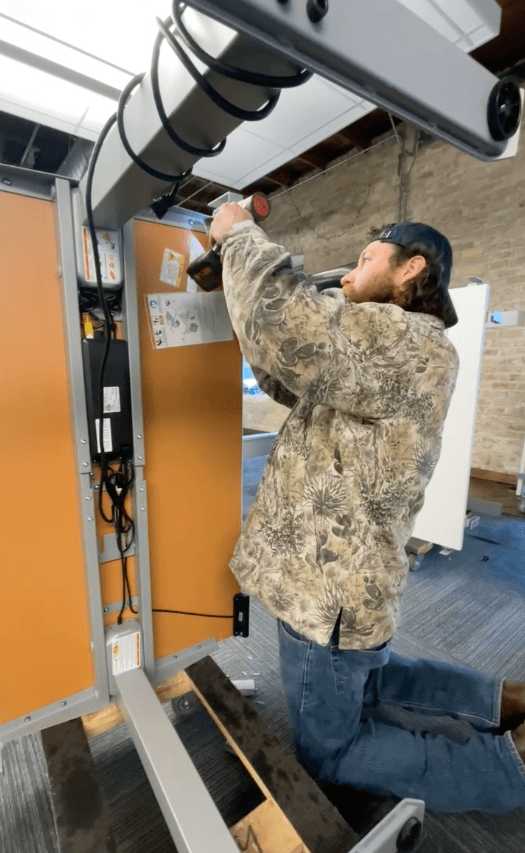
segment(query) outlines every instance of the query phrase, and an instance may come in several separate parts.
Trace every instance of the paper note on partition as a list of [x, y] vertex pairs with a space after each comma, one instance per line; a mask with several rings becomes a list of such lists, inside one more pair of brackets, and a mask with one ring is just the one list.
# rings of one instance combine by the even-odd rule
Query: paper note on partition
[[155, 349], [220, 342], [233, 339], [233, 331], [226, 305], [224, 293], [221, 291], [216, 293], [184, 293], [150, 294], [146, 295]]

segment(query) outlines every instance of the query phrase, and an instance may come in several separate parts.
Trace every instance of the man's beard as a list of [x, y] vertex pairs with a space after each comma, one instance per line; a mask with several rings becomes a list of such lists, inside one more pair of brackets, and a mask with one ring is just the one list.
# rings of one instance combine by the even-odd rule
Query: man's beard
[[383, 277], [374, 279], [367, 283], [366, 290], [358, 288], [354, 291], [352, 284], [352, 289], [347, 295], [351, 302], [358, 303], [373, 302], [386, 304], [388, 303], [392, 304], [397, 302], [397, 293], [394, 287], [394, 283], [392, 279]]

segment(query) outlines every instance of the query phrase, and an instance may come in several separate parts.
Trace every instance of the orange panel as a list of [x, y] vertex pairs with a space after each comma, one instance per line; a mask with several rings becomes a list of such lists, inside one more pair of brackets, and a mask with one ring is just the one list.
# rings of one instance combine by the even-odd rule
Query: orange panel
[[0, 725], [94, 685], [77, 486], [77, 478], [69, 404], [64, 334], [52, 204], [46, 201], [0, 192], [0, 303], [3, 322], [0, 338], [0, 435], [2, 486], [2, 555], [0, 671]]
[[[135, 227], [145, 447], [145, 477], [148, 493], [148, 515], [153, 607], [202, 613], [227, 615], [232, 613], [232, 596], [239, 590], [228, 566], [241, 525], [242, 439], [242, 360], [237, 341], [154, 350], [145, 293], [176, 291], [159, 280], [164, 250], [168, 248], [188, 256], [188, 240], [192, 232], [161, 224], [137, 221]], [[160, 658], [211, 637], [221, 639], [232, 634], [232, 621], [225, 619], [154, 613], [155, 657]], [[179, 290], [186, 290], [184, 276]]]

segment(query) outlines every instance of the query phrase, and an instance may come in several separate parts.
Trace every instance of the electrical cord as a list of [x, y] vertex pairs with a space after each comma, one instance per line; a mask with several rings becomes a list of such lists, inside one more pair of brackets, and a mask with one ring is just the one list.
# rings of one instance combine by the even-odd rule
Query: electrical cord
[[[104, 375], [110, 346], [111, 334], [115, 337], [116, 329], [108, 305], [108, 298], [103, 290], [99, 251], [92, 206], [92, 192], [94, 168], [104, 141], [117, 118], [113, 115], [106, 123], [93, 150], [88, 169], [86, 185], [86, 210], [94, 257], [98, 296], [98, 303], [104, 314], [103, 334], [106, 341], [99, 376], [99, 398], [97, 402], [99, 427], [98, 431], [100, 446], [100, 477], [98, 499], [98, 509], [101, 517], [107, 522], [113, 524], [116, 532], [117, 544], [121, 558], [123, 587], [122, 607], [117, 622], [122, 623], [122, 617], [126, 604], [126, 590], [128, 593], [128, 605], [133, 613], [137, 613], [132, 606], [126, 554], [132, 544], [134, 536], [134, 523], [125, 508], [124, 501], [134, 482], [134, 469], [130, 459], [123, 459], [117, 472], [109, 464], [106, 456], [104, 440]], [[112, 504], [111, 516], [107, 518], [102, 504], [104, 486]], [[85, 291], [80, 291], [79, 300], [86, 299]]]
[[[132, 606], [126, 555], [134, 540], [135, 524], [123, 505], [134, 481], [134, 471], [131, 459], [121, 458], [119, 470], [115, 471], [108, 463], [104, 442], [104, 378], [111, 338], [117, 335], [110, 307], [118, 308], [118, 298], [114, 295], [104, 294], [99, 252], [93, 213], [92, 196], [95, 166], [105, 139], [116, 122], [121, 141], [129, 157], [143, 170], [150, 175], [173, 185], [165, 197], [164, 209], [173, 204], [181, 182], [192, 174], [191, 169], [179, 174], [167, 174], [152, 167], [133, 151], [126, 134], [124, 119], [125, 107], [132, 92], [141, 82], [145, 75], [139, 73], [128, 83], [120, 95], [116, 113], [108, 119], [99, 136], [92, 153], [88, 167], [85, 199], [89, 232], [91, 237], [95, 265], [98, 303], [93, 292], [79, 288], [79, 304], [81, 311], [91, 311], [98, 306], [102, 308], [104, 318], [101, 322], [105, 343], [99, 378], [99, 398], [97, 402], [99, 417], [100, 464], [101, 471], [98, 506], [101, 517], [115, 527], [117, 542], [122, 564], [122, 606], [118, 619], [120, 625], [126, 604], [126, 593], [130, 610], [136, 613]], [[303, 70], [294, 75], [279, 77], [252, 72], [231, 66], [207, 54], [189, 34], [182, 20], [181, 12], [186, 6], [179, 0], [172, 0], [172, 17], [163, 21], [157, 18], [159, 29], [153, 48], [151, 68], [152, 92], [160, 120], [166, 133], [180, 149], [198, 157], [215, 157], [224, 150], [226, 138], [211, 150], [193, 147], [175, 132], [164, 109], [159, 85], [158, 68], [162, 40], [165, 39], [184, 67], [211, 101], [225, 112], [243, 121], [257, 121], [266, 118], [276, 106], [282, 89], [301, 85], [311, 78], [312, 72]], [[237, 81], [279, 90], [268, 97], [267, 103], [257, 111], [244, 110], [227, 100], [202, 76], [170, 29], [174, 24], [187, 49], [209, 68], [221, 75]], [[205, 614], [166, 610], [154, 610], [185, 615], [219, 618], [233, 618], [232, 615]], [[101, 502], [104, 486], [112, 504], [111, 517], [106, 516]]]
[[202, 617], [211, 618], [219, 618], [232, 619], [234, 618], [233, 614], [226, 615], [216, 614], [206, 614], [175, 610], [166, 609], [152, 608], [152, 612], [156, 612], [169, 613], [183, 615]]

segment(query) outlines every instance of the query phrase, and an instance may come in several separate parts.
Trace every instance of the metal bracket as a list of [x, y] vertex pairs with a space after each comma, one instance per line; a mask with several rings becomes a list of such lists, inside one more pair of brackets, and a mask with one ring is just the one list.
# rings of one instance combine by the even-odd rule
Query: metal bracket
[[[103, 550], [99, 552], [99, 562], [103, 563], [122, 559], [118, 548], [114, 532], [103, 536]], [[135, 553], [135, 545], [133, 542], [126, 553], [126, 557], [132, 557]]]

